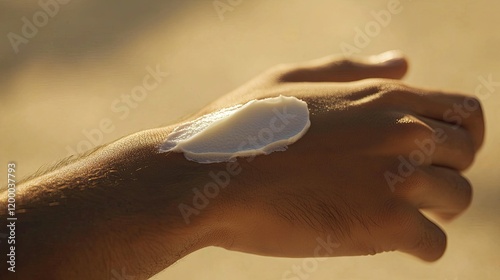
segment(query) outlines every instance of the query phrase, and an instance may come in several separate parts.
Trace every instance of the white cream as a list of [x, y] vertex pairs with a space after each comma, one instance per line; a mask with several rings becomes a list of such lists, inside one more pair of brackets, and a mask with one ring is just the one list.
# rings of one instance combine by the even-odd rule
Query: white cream
[[271, 153], [277, 151], [286, 151], [287, 146], [299, 140], [307, 131], [310, 125], [309, 114], [307, 103], [294, 97], [279, 96], [260, 100], [253, 100], [243, 105], [238, 105], [211, 113], [177, 127], [170, 133], [165, 141], [160, 147], [160, 152], [182, 152], [187, 159], [193, 161], [201, 163], [209, 163], [233, 161], [238, 157], [245, 157]]

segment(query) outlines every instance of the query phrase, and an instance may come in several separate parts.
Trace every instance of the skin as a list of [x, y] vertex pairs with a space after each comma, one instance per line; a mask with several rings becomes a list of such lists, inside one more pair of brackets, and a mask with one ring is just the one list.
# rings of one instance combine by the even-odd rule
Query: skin
[[[109, 279], [123, 272], [138, 279], [147, 279], [193, 251], [210, 246], [262, 255], [292, 257], [317, 257], [318, 239], [326, 241], [331, 250], [322, 250], [319, 256], [345, 256], [368, 255], [391, 251], [405, 252], [426, 261], [435, 261], [444, 254], [447, 237], [440, 227], [423, 215], [422, 210], [440, 222], [452, 220], [469, 206], [472, 196], [471, 184], [461, 174], [472, 162], [483, 141], [484, 121], [479, 101], [462, 94], [410, 87], [399, 81], [407, 69], [407, 61], [397, 51], [376, 57], [348, 59], [336, 56], [303, 63], [278, 65], [209, 105], [185, 121], [216, 110], [251, 100], [282, 95], [295, 96], [307, 102], [310, 110], [311, 127], [304, 136], [285, 151], [263, 156], [240, 158], [234, 163], [200, 164], [186, 160], [180, 153], [158, 153], [157, 148], [176, 125], [140, 132], [116, 141], [72, 162], [19, 184], [16, 193], [17, 221], [16, 228], [16, 276], [23, 279]], [[403, 174], [398, 171], [402, 159], [410, 160], [411, 154], [422, 150], [415, 140], [423, 141], [434, 148], [417, 164], [410, 163], [412, 172]], [[223, 187], [201, 207], [195, 208], [196, 190], [203, 192], [206, 185], [218, 181]], [[0, 209], [6, 209], [7, 192], [0, 193]], [[401, 177], [394, 181], [386, 179], [388, 173]], [[1, 270], [2, 279], [13, 274]], [[183, 214], [181, 204], [191, 209]], [[4, 222], [7, 214], [1, 211], [1, 218]], [[436, 132], [442, 137], [435, 141]]]

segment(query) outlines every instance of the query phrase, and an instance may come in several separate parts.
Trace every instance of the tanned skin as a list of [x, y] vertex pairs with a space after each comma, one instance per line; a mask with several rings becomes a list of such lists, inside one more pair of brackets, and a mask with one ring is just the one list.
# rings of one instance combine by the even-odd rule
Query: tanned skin
[[[186, 160], [181, 153], [158, 153], [158, 147], [177, 125], [140, 132], [118, 140], [52, 171], [28, 179], [17, 187], [16, 273], [1, 270], [1, 279], [112, 279], [112, 270], [120, 272], [123, 268], [137, 279], [147, 279], [188, 254], [204, 247], [213, 246], [261, 255], [292, 257], [313, 257], [318, 237], [336, 244], [335, 249], [323, 252], [321, 256], [352, 256], [394, 251], [405, 252], [426, 261], [438, 260], [446, 249], [446, 234], [420, 212], [425, 210], [439, 221], [451, 220], [464, 211], [471, 202], [471, 185], [460, 173], [471, 165], [484, 137], [484, 121], [479, 101], [462, 94], [410, 87], [399, 80], [407, 71], [407, 62], [398, 52], [378, 57], [347, 59], [336, 56], [303, 63], [278, 65], [233, 92], [221, 98], [194, 115], [189, 120], [218, 109], [258, 99], [283, 95], [297, 97], [307, 102], [310, 110], [311, 127], [305, 135], [285, 151], [248, 158], [240, 158], [230, 167], [234, 172], [227, 184], [198, 212], [181, 212], [180, 205], [193, 206], [194, 188], [203, 192], [204, 186], [214, 180], [209, 174], [228, 170], [228, 163], [202, 164]], [[434, 150], [407, 176], [387, 181], [387, 172], [398, 175], [401, 158], [408, 159], [419, 147], [415, 142], [433, 138]], [[6, 221], [7, 195], [6, 190], [0, 194], [0, 220]], [[6, 254], [1, 254], [1, 262], [6, 264]]]

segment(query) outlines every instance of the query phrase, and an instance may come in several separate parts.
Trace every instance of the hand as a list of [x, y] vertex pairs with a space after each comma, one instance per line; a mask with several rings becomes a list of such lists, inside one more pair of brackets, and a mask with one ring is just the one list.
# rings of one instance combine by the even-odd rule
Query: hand
[[264, 255], [295, 257], [311, 257], [316, 255], [317, 237], [337, 245], [321, 256], [364, 255], [396, 250], [408, 253], [427, 261], [433, 261], [441, 257], [446, 247], [446, 235], [441, 229], [422, 214], [420, 210], [425, 210], [442, 220], [449, 220], [464, 211], [471, 202], [471, 185], [459, 172], [470, 166], [483, 141], [484, 127], [482, 111], [478, 100], [465, 95], [410, 87], [399, 81], [379, 78], [399, 79], [406, 73], [407, 62], [399, 53], [392, 52], [376, 57], [354, 60], [331, 57], [301, 64], [283, 65], [273, 68], [241, 88], [215, 102], [198, 115], [246, 101], [282, 95], [295, 96], [307, 102], [310, 110], [311, 126], [306, 135], [284, 152], [275, 152], [269, 155], [238, 159], [242, 172], [235, 177], [217, 200], [217, 220], [225, 229], [227, 241], [221, 245], [229, 249]]
[[[285, 151], [262, 156], [239, 158], [236, 163], [201, 164], [186, 160], [181, 153], [158, 153], [158, 147], [176, 125], [144, 131], [128, 136], [20, 182], [16, 189], [16, 205], [21, 223], [16, 224], [16, 239], [22, 246], [16, 246], [16, 260], [24, 266], [16, 273], [21, 279], [32, 279], [44, 275], [45, 279], [109, 279], [113, 273], [124, 268], [138, 279], [147, 279], [189, 253], [210, 245], [257, 254], [296, 257], [362, 255], [397, 250], [409, 253], [431, 262], [443, 254], [447, 242], [444, 232], [419, 212], [425, 209], [440, 219], [449, 220], [464, 211], [471, 201], [471, 185], [459, 173], [469, 166], [483, 141], [484, 125], [479, 101], [464, 95], [412, 88], [396, 80], [404, 75], [408, 64], [398, 53], [386, 53], [381, 56], [355, 60], [328, 58], [302, 64], [277, 66], [207, 107], [197, 115], [250, 100], [282, 95], [295, 96], [307, 102], [310, 109], [311, 126], [305, 135]], [[224, 187], [200, 208], [193, 204], [206, 185], [207, 173], [214, 180], [226, 179]], [[195, 206], [188, 223], [179, 206], [190, 203]], [[7, 209], [8, 193], [5, 189], [0, 195], [0, 208]], [[235, 174], [219, 177], [230, 165]], [[2, 255], [0, 261], [7, 262], [7, 255]], [[5, 211], [0, 218], [8, 217]]]

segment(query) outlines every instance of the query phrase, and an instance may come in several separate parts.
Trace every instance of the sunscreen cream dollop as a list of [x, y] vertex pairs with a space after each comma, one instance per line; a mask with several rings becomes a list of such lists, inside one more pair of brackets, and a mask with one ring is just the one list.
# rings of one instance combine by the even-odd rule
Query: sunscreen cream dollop
[[250, 101], [245, 104], [227, 108], [208, 114], [179, 126], [172, 131], [159, 149], [160, 152], [182, 152], [187, 159], [193, 161], [201, 163], [209, 163], [233, 161], [238, 157], [245, 157], [266, 154], [276, 151], [285, 151], [287, 146], [299, 140], [307, 131], [310, 125], [309, 114], [307, 103], [294, 97], [279, 96], [277, 97]]

